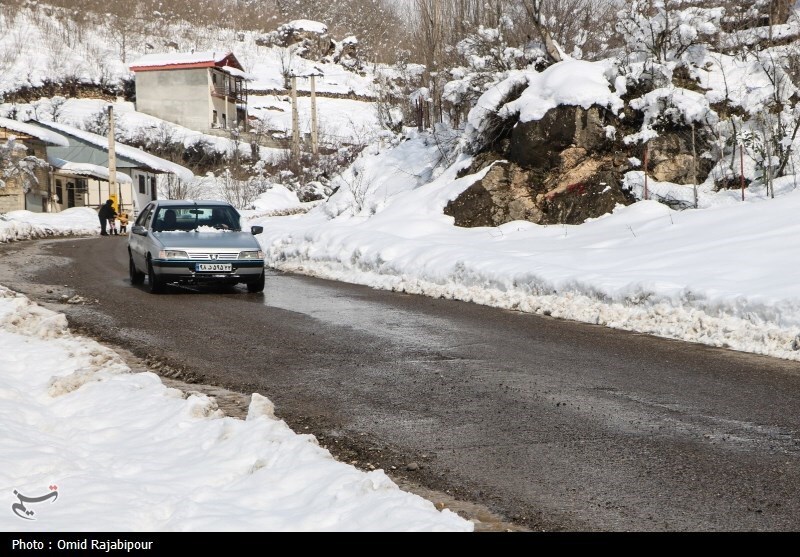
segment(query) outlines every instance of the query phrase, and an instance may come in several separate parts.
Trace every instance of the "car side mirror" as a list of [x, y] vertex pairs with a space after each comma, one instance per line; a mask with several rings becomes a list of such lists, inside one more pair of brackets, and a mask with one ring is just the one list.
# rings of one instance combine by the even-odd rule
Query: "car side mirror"
[[145, 236], [148, 234], [147, 230], [144, 226], [138, 225], [134, 225], [130, 231], [134, 234]]
[[251, 226], [251, 232], [253, 235], [257, 235], [262, 233], [263, 231], [263, 227], [261, 226]]

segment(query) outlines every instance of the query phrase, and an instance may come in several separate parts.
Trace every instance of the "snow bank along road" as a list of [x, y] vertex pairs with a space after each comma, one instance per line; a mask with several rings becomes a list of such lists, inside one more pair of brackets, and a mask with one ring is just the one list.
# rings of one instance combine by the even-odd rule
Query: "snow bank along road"
[[158, 297], [128, 283], [124, 237], [21, 242], [0, 246], [0, 282], [65, 312], [72, 325], [125, 348], [186, 379], [222, 386], [247, 394], [258, 391], [276, 403], [276, 413], [296, 431], [313, 434], [339, 458], [382, 469], [401, 482], [405, 479], [486, 505], [518, 524], [547, 530], [797, 531], [800, 524], [800, 364], [465, 303], [374, 290], [364, 287], [277, 273], [270, 273], [264, 295], [250, 295], [244, 290], [209, 291], [172, 288]]

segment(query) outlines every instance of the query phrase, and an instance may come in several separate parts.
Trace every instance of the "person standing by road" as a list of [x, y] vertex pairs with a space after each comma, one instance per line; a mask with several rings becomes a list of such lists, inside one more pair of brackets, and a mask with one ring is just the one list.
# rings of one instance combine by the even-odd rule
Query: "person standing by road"
[[121, 212], [118, 219], [120, 228], [119, 231], [121, 235], [127, 233], [127, 228], [129, 220], [126, 212]]
[[116, 216], [116, 212], [113, 206], [113, 200], [109, 199], [99, 208], [98, 214], [100, 222], [101, 230], [101, 235], [108, 235], [107, 228], [108, 220], [113, 218]]

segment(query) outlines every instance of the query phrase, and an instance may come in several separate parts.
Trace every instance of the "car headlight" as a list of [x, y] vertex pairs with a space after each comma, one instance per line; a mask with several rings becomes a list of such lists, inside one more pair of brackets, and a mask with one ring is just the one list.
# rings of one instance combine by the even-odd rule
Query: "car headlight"
[[175, 250], [161, 250], [159, 253], [159, 259], [189, 259], [187, 252], [183, 251]]
[[239, 255], [239, 259], [264, 259], [265, 255], [264, 252], [259, 250], [260, 251], [242, 251]]

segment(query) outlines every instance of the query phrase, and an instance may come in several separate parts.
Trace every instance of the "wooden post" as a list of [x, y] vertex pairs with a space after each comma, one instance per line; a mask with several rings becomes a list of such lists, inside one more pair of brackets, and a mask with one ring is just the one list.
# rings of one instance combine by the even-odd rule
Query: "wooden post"
[[[113, 193], [116, 188], [116, 168], [115, 145], [115, 124], [114, 120], [113, 105], [108, 105], [108, 158], [109, 180], [109, 197]], [[122, 207], [121, 190], [119, 190], [118, 203], [117, 211], [121, 212]], [[104, 200], [102, 198], [98, 201], [102, 204]]]
[[225, 126], [227, 130], [230, 126], [231, 121], [229, 113], [229, 101], [230, 87], [229, 78], [227, 74], [223, 74], [223, 90], [224, 94], [225, 114]]
[[315, 157], [318, 153], [318, 141], [317, 118], [316, 98], [315, 89], [315, 79], [316, 75], [312, 74], [310, 77], [311, 103], [311, 132], [312, 152]]
[[744, 152], [744, 147], [743, 142], [740, 146], [740, 173], [741, 195], [742, 201], [746, 200], [745, 199], [745, 190], [744, 169], [743, 158]]
[[299, 122], [297, 100], [297, 83], [296, 76], [292, 74], [291, 81], [292, 113], [292, 155], [295, 161], [298, 161], [300, 157], [300, 143]]
[[697, 174], [697, 157], [696, 153], [695, 132], [695, 127], [693, 122], [691, 127], [692, 135], [692, 145], [693, 167], [693, 184], [694, 204], [694, 208], [697, 209], [698, 207], [698, 197]]
[[644, 149], [644, 180], [643, 197], [644, 201], [648, 199], [648, 178], [647, 174], [648, 170], [648, 146], [645, 142]]

